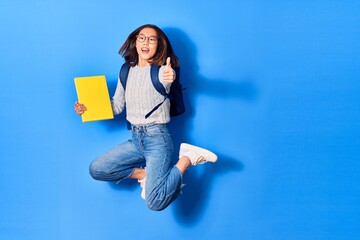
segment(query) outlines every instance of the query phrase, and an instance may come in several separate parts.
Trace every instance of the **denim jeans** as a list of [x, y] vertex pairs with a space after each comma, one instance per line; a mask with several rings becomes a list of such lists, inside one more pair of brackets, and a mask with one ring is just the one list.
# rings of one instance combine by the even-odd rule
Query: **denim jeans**
[[150, 209], [159, 211], [164, 209], [172, 203], [178, 196], [181, 192], [182, 180], [182, 175], [178, 168], [173, 165], [172, 157], [173, 153], [173, 146], [171, 137], [165, 124], [151, 124], [143, 126], [131, 126], [132, 139], [117, 146], [106, 152], [91, 163], [89, 170], [91, 176], [95, 179], [105, 181], [118, 182], [132, 175], [136, 167], [146, 165], [146, 178], [145, 197], [147, 205]]

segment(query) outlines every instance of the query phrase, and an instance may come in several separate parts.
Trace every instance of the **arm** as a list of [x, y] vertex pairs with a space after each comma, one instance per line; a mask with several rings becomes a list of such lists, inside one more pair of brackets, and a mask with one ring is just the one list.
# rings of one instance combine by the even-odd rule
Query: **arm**
[[119, 78], [118, 77], [118, 81], [115, 93], [113, 97], [111, 102], [114, 115], [120, 114], [124, 109], [125, 105], [125, 92], [123, 87], [121, 83]]

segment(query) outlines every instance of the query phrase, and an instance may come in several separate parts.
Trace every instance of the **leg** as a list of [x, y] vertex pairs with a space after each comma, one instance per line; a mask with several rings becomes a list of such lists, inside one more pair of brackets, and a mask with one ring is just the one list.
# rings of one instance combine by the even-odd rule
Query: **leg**
[[[208, 150], [190, 144], [182, 143], [180, 149], [180, 157], [174, 168], [171, 165], [171, 159], [166, 160], [167, 156], [172, 155], [167, 152], [166, 147], [162, 148], [160, 143], [156, 152], [152, 152], [147, 158], [147, 173], [146, 173], [149, 183], [153, 185], [146, 188], [147, 194], [146, 200], [149, 208], [153, 210], [162, 210], [172, 203], [181, 192], [182, 176], [191, 165], [203, 164], [207, 162], [216, 162], [218, 158], [215, 154]], [[162, 175], [161, 172], [167, 173]], [[166, 169], [170, 169], [167, 172]], [[165, 142], [165, 147], [166, 145], [166, 139]]]
[[133, 173], [131, 173], [133, 174], [128, 177], [132, 179], [143, 180], [145, 178], [146, 174], [146, 172], [144, 168], [135, 168]]
[[181, 192], [182, 176], [178, 168], [174, 167], [172, 159], [173, 149], [172, 140], [165, 125], [156, 125], [146, 130], [144, 136], [144, 155], [146, 159], [146, 176], [145, 197], [148, 207], [152, 210], [160, 211], [164, 209], [174, 201]]
[[178, 161], [175, 166], [177, 167], [182, 174], [184, 174], [191, 164], [191, 163], [190, 159], [186, 156], [182, 156], [184, 157], [180, 157]]
[[125, 178], [134, 177], [138, 177], [135, 173], [139, 174], [139, 172], [134, 169], [141, 165], [145, 162], [145, 158], [142, 155], [137, 149], [131, 141], [127, 141], [111, 149], [99, 157], [90, 164], [89, 170], [90, 174], [94, 179], [99, 180], [106, 181], [117, 182]]
[[182, 143], [180, 147], [179, 160], [177, 164], [176, 165], [183, 174], [190, 165], [194, 165], [203, 164], [207, 162], [211, 162], [215, 163], [218, 159], [217, 155], [210, 151], [206, 149], [195, 146], [190, 144], [184, 143]]

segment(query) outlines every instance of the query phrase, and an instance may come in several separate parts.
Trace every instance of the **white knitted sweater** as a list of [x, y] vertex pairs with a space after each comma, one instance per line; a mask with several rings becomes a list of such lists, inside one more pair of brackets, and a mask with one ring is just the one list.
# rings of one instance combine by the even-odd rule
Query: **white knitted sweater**
[[[150, 66], [141, 67], [135, 66], [130, 68], [126, 86], [126, 90], [125, 93], [119, 78], [115, 93], [112, 99], [112, 106], [114, 115], [120, 114], [124, 110], [126, 102], [126, 117], [129, 122], [134, 125], [144, 125], [152, 123], [156, 123], [161, 124], [170, 122], [170, 113], [169, 115], [170, 102], [168, 98], [155, 112], [145, 120], [145, 115], [151, 111], [156, 105], [163, 101], [164, 97], [155, 89], [151, 81], [150, 74]], [[162, 72], [165, 66], [162, 66], [159, 71], [159, 79], [167, 91], [169, 91], [171, 84], [165, 83], [162, 77]]]

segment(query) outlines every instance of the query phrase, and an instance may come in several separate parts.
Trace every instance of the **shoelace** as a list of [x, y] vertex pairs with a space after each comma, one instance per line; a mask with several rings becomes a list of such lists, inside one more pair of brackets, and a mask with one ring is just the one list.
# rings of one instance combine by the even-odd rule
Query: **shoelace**
[[206, 160], [204, 156], [200, 156], [193, 164], [193, 165], [197, 164], [201, 164], [206, 162]]

